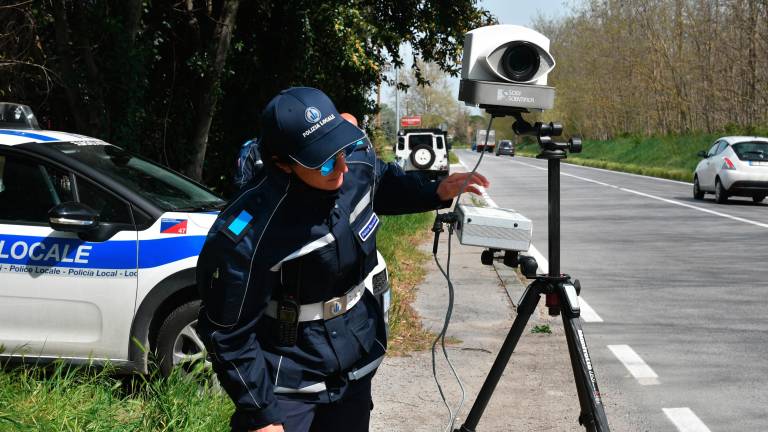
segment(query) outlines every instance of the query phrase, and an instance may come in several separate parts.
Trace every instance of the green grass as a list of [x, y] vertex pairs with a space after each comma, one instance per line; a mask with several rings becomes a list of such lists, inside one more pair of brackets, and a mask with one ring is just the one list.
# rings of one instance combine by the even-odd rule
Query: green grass
[[553, 333], [551, 327], [547, 324], [543, 324], [541, 325], [537, 325], [531, 328], [531, 333], [538, 334], [549, 334]]
[[416, 286], [425, 276], [423, 265], [429, 258], [428, 254], [420, 250], [418, 246], [427, 238], [430, 226], [434, 218], [432, 212], [407, 215], [382, 217], [382, 226], [377, 238], [378, 248], [386, 260], [392, 289], [392, 304], [389, 316], [390, 334], [389, 351], [394, 354], [401, 354], [414, 349], [425, 349], [431, 342], [432, 335], [422, 329], [418, 316], [410, 305], [416, 295]]
[[459, 158], [452, 150], [448, 152], [448, 157], [450, 165], [451, 164], [455, 164], [459, 163]]
[[[725, 132], [716, 134], [694, 134], [682, 136], [642, 137], [623, 137], [608, 141], [584, 140], [582, 153], [569, 155], [564, 162], [600, 168], [685, 181], [692, 181], [693, 171], [701, 158], [697, 156], [698, 151], [707, 150], [717, 138], [729, 134]], [[518, 154], [526, 156], [535, 156], [538, 152], [538, 145], [533, 143], [518, 144]], [[739, 132], [730, 132], [730, 134], [739, 134]]]
[[27, 431], [31, 432], [86, 431], [101, 432], [126, 431], [226, 431], [233, 406], [227, 396], [201, 384], [206, 380], [194, 380], [176, 373], [166, 379], [146, 379], [134, 376], [132, 385], [128, 385], [129, 378], [121, 379], [115, 376], [109, 368], [99, 369], [69, 366], [62, 363], [58, 363], [48, 368], [22, 367], [0, 372], [0, 431]]

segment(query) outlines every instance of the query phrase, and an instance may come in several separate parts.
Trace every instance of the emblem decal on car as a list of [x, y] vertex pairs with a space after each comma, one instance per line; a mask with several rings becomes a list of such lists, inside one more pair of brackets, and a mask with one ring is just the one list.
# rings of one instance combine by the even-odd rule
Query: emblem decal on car
[[187, 234], [187, 219], [180, 219], [162, 218], [161, 223], [160, 232], [166, 234]]

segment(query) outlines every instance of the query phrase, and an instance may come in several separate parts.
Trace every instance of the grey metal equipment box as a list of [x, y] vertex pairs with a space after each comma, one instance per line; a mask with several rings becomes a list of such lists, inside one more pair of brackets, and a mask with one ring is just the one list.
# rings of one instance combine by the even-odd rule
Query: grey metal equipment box
[[465, 245], [478, 246], [502, 250], [519, 251], [527, 251], [530, 246], [532, 235], [532, 224], [531, 220], [512, 209], [479, 207], [463, 205], [459, 205], [457, 209], [458, 219], [456, 230], [460, 243]]
[[555, 88], [547, 86], [518, 84], [461, 79], [458, 99], [469, 105], [480, 106], [504, 106], [524, 108], [530, 110], [545, 110], [554, 108]]

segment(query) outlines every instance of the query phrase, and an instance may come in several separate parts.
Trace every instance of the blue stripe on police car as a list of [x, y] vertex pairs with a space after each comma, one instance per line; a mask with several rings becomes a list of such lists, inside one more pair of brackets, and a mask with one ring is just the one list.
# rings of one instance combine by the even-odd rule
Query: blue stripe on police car
[[205, 240], [205, 236], [192, 236], [145, 240], [138, 241], [139, 255], [137, 264], [136, 251], [136, 241], [127, 240], [100, 242], [88, 242], [77, 239], [48, 237], [5, 235], [0, 235], [0, 264], [28, 265], [76, 268], [117, 269], [151, 268], [198, 255]]
[[0, 130], [0, 135], [6, 135], [23, 137], [46, 142], [55, 141], [59, 141], [59, 139], [37, 133], [28, 132], [24, 131], [10, 130]]

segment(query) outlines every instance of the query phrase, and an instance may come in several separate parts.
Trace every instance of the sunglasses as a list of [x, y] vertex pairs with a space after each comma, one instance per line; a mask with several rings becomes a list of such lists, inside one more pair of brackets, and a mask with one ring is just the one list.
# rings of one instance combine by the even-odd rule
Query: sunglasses
[[340, 151], [335, 155], [323, 163], [319, 169], [322, 176], [327, 176], [333, 172], [337, 160], [340, 156], [346, 159], [353, 153], [356, 149], [365, 145], [365, 141], [362, 139], [357, 141], [354, 145], [350, 145], [346, 147]]

